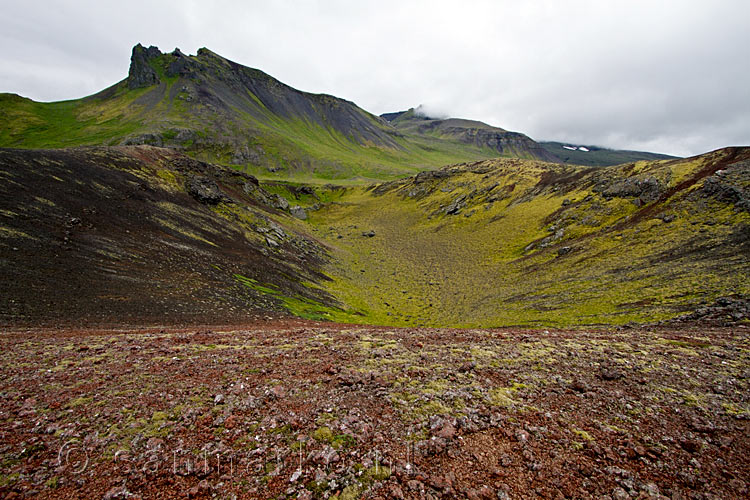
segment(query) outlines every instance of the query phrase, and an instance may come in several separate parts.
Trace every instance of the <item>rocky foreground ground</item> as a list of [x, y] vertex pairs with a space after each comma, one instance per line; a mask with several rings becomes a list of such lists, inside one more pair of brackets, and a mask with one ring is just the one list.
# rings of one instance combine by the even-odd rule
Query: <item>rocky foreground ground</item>
[[0, 334], [0, 497], [10, 498], [423, 498], [518, 499], [534, 498], [619, 499], [637, 498], [714, 499], [747, 498], [750, 493], [750, 330], [747, 326], [563, 331], [392, 329], [289, 322], [248, 327], [111, 331], [5, 331]]

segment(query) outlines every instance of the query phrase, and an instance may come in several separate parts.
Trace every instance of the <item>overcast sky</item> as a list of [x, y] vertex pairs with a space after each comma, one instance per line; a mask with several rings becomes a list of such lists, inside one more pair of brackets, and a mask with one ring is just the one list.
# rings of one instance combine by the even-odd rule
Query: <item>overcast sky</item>
[[94, 93], [126, 77], [132, 46], [139, 42], [169, 51], [177, 47], [191, 55], [204, 46], [241, 64], [258, 68], [300, 90], [328, 93], [351, 100], [376, 115], [424, 104], [427, 108], [453, 116], [481, 120], [497, 126], [526, 133], [533, 138], [689, 155], [731, 145], [750, 145], [750, 0], [677, 1], [665, 0], [436, 1], [383, 0], [255, 1], [76, 1], [0, 0], [3, 16], [0, 22], [0, 92], [12, 92], [43, 101], [70, 99]]

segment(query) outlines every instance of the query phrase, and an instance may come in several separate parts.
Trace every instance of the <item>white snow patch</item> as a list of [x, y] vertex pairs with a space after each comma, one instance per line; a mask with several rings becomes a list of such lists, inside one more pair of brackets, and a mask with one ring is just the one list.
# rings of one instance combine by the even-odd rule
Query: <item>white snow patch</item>
[[589, 152], [589, 149], [583, 146], [579, 146], [577, 149], [581, 151], [588, 152]]

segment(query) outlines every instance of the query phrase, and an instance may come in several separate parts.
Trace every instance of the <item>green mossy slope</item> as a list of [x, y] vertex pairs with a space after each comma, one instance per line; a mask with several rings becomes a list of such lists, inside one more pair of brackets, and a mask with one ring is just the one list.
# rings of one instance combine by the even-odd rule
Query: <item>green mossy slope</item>
[[[547, 325], [618, 324], [666, 319], [723, 295], [750, 295], [748, 248], [750, 215], [741, 200], [725, 193], [750, 193], [750, 149], [726, 149], [691, 159], [637, 163], [602, 169], [565, 166], [513, 159], [464, 164], [375, 187], [359, 187], [336, 191], [334, 198], [309, 217], [315, 235], [329, 243], [333, 257], [327, 271], [334, 279], [328, 290], [349, 308], [340, 320], [379, 324], [478, 327], [513, 325]], [[723, 196], [703, 186], [709, 179], [719, 179], [727, 186]]]
[[517, 159], [499, 159], [454, 165], [396, 181], [365, 186], [342, 186], [260, 181], [246, 174], [191, 159], [166, 148], [131, 147], [45, 150], [0, 150], [0, 171], [6, 196], [0, 198], [0, 298], [0, 324], [132, 322], [237, 322], [254, 320], [274, 311], [312, 319], [369, 324], [451, 327], [564, 326], [658, 321], [692, 311], [723, 296], [750, 297], [750, 148], [730, 148], [683, 160], [645, 161], [607, 168], [578, 167]]

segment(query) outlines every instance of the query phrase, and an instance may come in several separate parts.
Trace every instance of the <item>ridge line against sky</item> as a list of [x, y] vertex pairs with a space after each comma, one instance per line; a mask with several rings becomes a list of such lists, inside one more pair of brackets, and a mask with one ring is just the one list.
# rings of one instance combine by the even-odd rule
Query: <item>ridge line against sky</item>
[[127, 76], [131, 47], [139, 42], [168, 52], [176, 47], [193, 55], [202, 45], [238, 63], [262, 70], [297, 89], [345, 98], [376, 114], [407, 109], [420, 104], [450, 116], [479, 120], [510, 130], [520, 131], [537, 139], [659, 152], [685, 156], [728, 146], [750, 144], [750, 4], [743, 0], [644, 2], [640, 1], [466, 1], [459, 6], [449, 1], [403, 1], [353, 2], [340, 0], [255, 2], [221, 1], [148, 2], [1, 0], [4, 14], [0, 39], [5, 50], [0, 55], [0, 92], [10, 92], [45, 101], [78, 98], [105, 88]]

